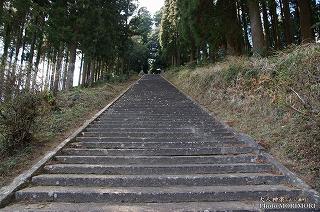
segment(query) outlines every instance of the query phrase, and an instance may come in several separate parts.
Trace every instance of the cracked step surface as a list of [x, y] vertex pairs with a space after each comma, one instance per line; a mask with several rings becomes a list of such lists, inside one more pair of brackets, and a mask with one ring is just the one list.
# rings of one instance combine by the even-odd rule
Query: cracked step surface
[[258, 158], [258, 156], [254, 154], [242, 154], [240, 155], [230, 155], [226, 156], [226, 155], [220, 156], [222, 155], [212, 156], [202, 156], [204, 155], [198, 156], [55, 156], [56, 161], [66, 164], [100, 164], [126, 165], [143, 164], [147, 165], [166, 164], [170, 165], [175, 164], [221, 164], [250, 163], [255, 163], [258, 159], [262, 162], [263, 160]]
[[280, 196], [284, 196], [288, 198], [296, 197], [301, 195], [301, 190], [292, 188], [282, 185], [246, 185], [244, 186], [207, 186], [159, 187], [119, 187], [115, 188], [107, 187], [83, 187], [43, 186], [38, 186], [24, 189], [17, 192], [16, 197], [18, 201], [45, 202], [94, 202], [101, 203], [105, 202], [112, 203], [137, 203], [141, 202], [150, 203], [157, 203], [184, 202], [188, 201], [192, 202], [197, 201], [239, 201], [244, 200], [259, 201], [261, 197], [267, 198], [265, 197], [271, 198]]
[[240, 164], [200, 164], [158, 165], [100, 165], [78, 164], [58, 164], [45, 166], [44, 168], [48, 173], [79, 174], [107, 174], [111, 175], [126, 174], [134, 175], [149, 174], [163, 174], [161, 175], [170, 174], [203, 174], [226, 173], [245, 173], [252, 172], [274, 172], [274, 167], [269, 164], [246, 164], [242, 163]]
[[175, 186], [212, 186], [225, 185], [223, 186], [232, 185], [273, 185], [285, 182], [285, 177], [281, 175], [275, 175], [267, 173], [233, 173], [232, 175], [228, 174], [217, 174], [187, 175], [163, 175], [165, 176], [157, 175], [116, 175], [112, 176], [108, 175], [85, 175], [73, 174], [50, 174], [35, 176], [32, 181], [35, 185], [48, 186], [91, 186], [98, 187], [102, 186], [107, 187], [130, 187], [134, 186], [141, 187], [152, 187]]
[[111, 212], [167, 212], [172, 211], [179, 212], [194, 211], [223, 212], [227, 211], [242, 212], [246, 211], [249, 212], [258, 212], [260, 211], [258, 203], [242, 202], [186, 202], [182, 203], [171, 203], [161, 204], [157, 203], [123, 204], [116, 204], [116, 205], [101, 203], [52, 203], [34, 204], [30, 204], [23, 203], [12, 206], [5, 209], [4, 212], [11, 212], [15, 210], [20, 212], [29, 211], [56, 211], [67, 212], [71, 211], [84, 212], [96, 211]]

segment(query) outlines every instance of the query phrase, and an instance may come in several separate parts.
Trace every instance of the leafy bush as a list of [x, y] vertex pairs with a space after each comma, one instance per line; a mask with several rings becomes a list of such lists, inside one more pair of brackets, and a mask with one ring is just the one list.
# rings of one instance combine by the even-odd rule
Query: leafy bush
[[39, 105], [41, 105], [41, 99], [39, 95], [35, 94], [29, 94], [25, 93], [17, 96], [12, 99], [6, 101], [0, 105], [0, 132], [2, 139], [0, 148], [0, 153], [3, 155], [11, 155], [25, 147], [32, 141], [33, 137], [33, 133], [36, 129], [36, 120], [39, 114]]

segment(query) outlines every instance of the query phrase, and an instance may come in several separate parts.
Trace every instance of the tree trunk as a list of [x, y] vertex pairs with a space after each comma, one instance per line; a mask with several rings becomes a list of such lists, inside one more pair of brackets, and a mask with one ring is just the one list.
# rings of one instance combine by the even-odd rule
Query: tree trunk
[[61, 75], [62, 68], [63, 52], [63, 45], [61, 45], [58, 54], [57, 62], [56, 67], [54, 83], [53, 92], [55, 96], [59, 90], [59, 87]]
[[90, 88], [93, 84], [94, 80], [95, 66], [95, 60], [91, 60], [91, 62], [90, 67], [88, 71], [89, 71], [89, 79], [88, 77], [89, 81], [88, 84]]
[[41, 81], [41, 91], [44, 91], [45, 85], [45, 80], [46, 74], [45, 76], [46, 72], [45, 65], [45, 61], [46, 57], [44, 55], [42, 58], [42, 66]]
[[49, 88], [50, 86], [50, 91], [53, 91], [54, 79], [55, 74], [56, 70], [55, 68], [56, 66], [56, 62], [55, 62], [51, 64], [51, 69], [50, 80], [50, 84]]
[[279, 33], [279, 24], [277, 10], [277, 2], [276, 4], [275, 0], [269, 0], [269, 5], [271, 17], [272, 28], [274, 44], [274, 48], [276, 49], [280, 49], [281, 47], [281, 45]]
[[291, 22], [291, 16], [290, 9], [289, 0], [282, 0], [283, 9], [284, 19], [284, 27], [286, 40], [286, 44], [288, 45], [292, 44], [293, 40], [292, 39]]
[[86, 78], [87, 80], [86, 76], [87, 78], [88, 67], [89, 63], [88, 62], [88, 57], [87, 59], [86, 55], [84, 55], [84, 65], [82, 75], [82, 86], [85, 86], [86, 84]]
[[241, 21], [243, 26], [244, 34], [244, 42], [246, 51], [248, 54], [251, 50], [251, 45], [249, 40], [248, 25], [248, 17], [247, 19], [248, 11], [246, 4], [245, 6], [244, 0], [241, 0], [241, 12], [242, 10], [241, 17]]
[[68, 71], [69, 59], [69, 51], [67, 48], [66, 53], [64, 64], [63, 73], [62, 87], [62, 90], [66, 90], [67, 86]]
[[78, 86], [82, 85], [81, 84], [81, 79], [83, 70], [83, 66], [84, 60], [83, 53], [81, 53], [81, 61], [79, 73]]
[[50, 83], [50, 91], [53, 91], [54, 87], [55, 76], [55, 72], [56, 68], [55, 69], [56, 65], [56, 53], [54, 53], [54, 58], [53, 56], [54, 60], [53, 63], [51, 67]]
[[69, 50], [70, 48], [70, 56], [68, 70], [67, 84], [66, 89], [68, 90], [72, 88], [73, 86], [74, 70], [75, 70], [76, 56], [77, 44], [78, 43], [74, 42], [70, 45]]
[[22, 40], [23, 40], [22, 45], [22, 50], [20, 60], [20, 66], [18, 70], [19, 70], [19, 73], [17, 75], [18, 84], [17, 87], [17, 91], [15, 92], [19, 92], [20, 89], [22, 89], [22, 83], [24, 82], [24, 78], [25, 74], [23, 71], [23, 65], [25, 58], [26, 41], [25, 37], [23, 37]]
[[192, 34], [191, 32], [189, 36], [191, 41], [190, 56], [190, 63], [195, 63], [196, 59], [195, 56], [196, 46], [196, 42]]
[[242, 29], [237, 16], [237, 12], [236, 1], [232, 0], [221, 0], [217, 2], [217, 6], [223, 22], [225, 23], [224, 32], [226, 38], [227, 44], [227, 48], [228, 54], [233, 55], [241, 55], [243, 51], [243, 47], [244, 45], [243, 40]]
[[34, 32], [32, 37], [32, 41], [30, 51], [28, 62], [28, 65], [26, 77], [25, 89], [28, 91], [30, 90], [31, 80], [32, 73], [33, 67], [33, 60], [35, 48], [36, 38], [36, 33]]
[[264, 36], [262, 27], [262, 23], [260, 13], [259, 5], [257, 1], [255, 0], [248, 0], [249, 13], [251, 25], [252, 34], [253, 44], [253, 53], [255, 54], [262, 55], [265, 53], [266, 49], [266, 45], [264, 40]]
[[15, 75], [16, 75], [17, 64], [18, 62], [18, 58], [20, 51], [21, 47], [23, 44], [23, 37], [24, 25], [24, 21], [22, 26], [20, 26], [19, 35], [18, 35], [15, 47], [15, 54], [14, 61], [12, 69], [12, 74]]
[[32, 82], [32, 90], [34, 90], [36, 85], [37, 76], [38, 74], [40, 61], [42, 52], [41, 50], [42, 50], [43, 41], [43, 37], [41, 34], [39, 44], [38, 46], [36, 59], [35, 66], [35, 71], [33, 75]]
[[265, 1], [263, 1], [261, 2], [262, 8], [263, 20], [265, 36], [265, 40], [268, 48], [272, 46], [272, 42], [270, 32], [270, 26], [268, 12], [267, 7]]
[[303, 43], [307, 42], [311, 42], [314, 41], [314, 35], [312, 27], [312, 14], [310, 0], [297, 0], [298, 4], [299, 11], [300, 15], [300, 22], [302, 41]]
[[7, 61], [9, 46], [10, 48], [11, 34], [11, 27], [8, 23], [5, 28], [5, 34], [4, 41], [3, 54], [1, 58], [0, 71], [0, 102], [2, 97], [5, 84], [5, 77]]
[[50, 78], [50, 74], [49, 76], [50, 72], [50, 62], [48, 58], [46, 71], [45, 80], [45, 88], [44, 88], [46, 92], [48, 90], [49, 86]]

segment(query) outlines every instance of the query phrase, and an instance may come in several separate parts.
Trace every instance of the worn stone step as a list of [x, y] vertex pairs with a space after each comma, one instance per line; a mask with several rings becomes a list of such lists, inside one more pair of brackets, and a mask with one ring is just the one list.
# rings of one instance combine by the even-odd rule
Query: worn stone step
[[61, 202], [57, 203], [53, 202], [47, 202], [35, 204], [22, 203], [11, 205], [10, 207], [3, 209], [4, 212], [8, 212], [17, 211], [22, 212], [29, 211], [36, 211], [46, 212], [50, 211], [73, 212], [75, 211], [80, 212], [98, 211], [111, 212], [166, 212], [174, 211], [175, 212], [207, 212], [224, 212], [228, 211], [237, 212], [257, 212], [261, 211], [259, 207], [259, 203], [249, 202], [243, 202], [234, 201], [230, 202], [193, 202], [171, 203], [154, 203], [120, 204], [96, 203], [65, 203]]
[[209, 114], [205, 113], [192, 113], [194, 114], [186, 113], [185, 114], [179, 113], [173, 113], [177, 111], [172, 111], [174, 112], [169, 114], [165, 113], [160, 114], [158, 113], [121, 113], [104, 113], [99, 117], [104, 117], [127, 118], [132, 118], [141, 117], [160, 118], [173, 118], [177, 117], [178, 118], [185, 117], [189, 117], [208, 118], [212, 118]]
[[113, 129], [101, 127], [89, 127], [84, 130], [87, 132], [103, 132], [122, 133], [177, 133], [195, 133], [196, 129], [197, 130], [199, 129], [191, 128], [113, 128]]
[[44, 167], [47, 173], [58, 174], [92, 174], [127, 175], [159, 174], [165, 175], [172, 174], [212, 174], [235, 173], [250, 173], [273, 172], [273, 165], [267, 164], [239, 163], [241, 164], [184, 164], [162, 165], [100, 165], [78, 164], [58, 164], [48, 165]]
[[[202, 137], [206, 136], [202, 133], [182, 132], [158, 132], [160, 133], [152, 132], [139, 133], [132, 132], [124, 133], [118, 132], [112, 133], [114, 132], [82, 132], [81, 135], [85, 137], [135, 137], [142, 138], [146, 137], [159, 138], [176, 138], [195, 137]], [[231, 136], [235, 135], [231, 132], [214, 132], [209, 134], [212, 136], [222, 137], [225, 136]]]
[[245, 145], [241, 143], [236, 144], [232, 144], [220, 142], [124, 142], [75, 142], [68, 145], [72, 148], [92, 148], [113, 149], [137, 149], [145, 148], [143, 149], [150, 148], [158, 149], [163, 148], [200, 148], [219, 147], [238, 146], [240, 147]]
[[106, 120], [102, 119], [98, 119], [93, 122], [95, 123], [121, 123], [128, 122], [135, 123], [133, 122], [140, 123], [145, 123], [149, 124], [158, 123], [171, 123], [194, 124], [211, 124], [215, 122], [201, 119], [169, 119], [163, 120], [159, 119], [149, 120], [134, 120], [114, 119], [108, 119]]
[[121, 126], [126, 126], [132, 128], [132, 127], [143, 128], [149, 127], [150, 128], [173, 128], [192, 127], [196, 128], [198, 127], [211, 129], [220, 128], [224, 128], [224, 126], [220, 123], [208, 123], [204, 122], [192, 123], [174, 122], [140, 122], [142, 121], [136, 122], [108, 122], [94, 121], [88, 126], [107, 126], [112, 127], [127, 128]]
[[200, 155], [217, 155], [238, 154], [252, 153], [256, 150], [251, 147], [211, 147], [209, 148], [172, 148], [150, 149], [152, 148], [144, 149], [84, 149], [66, 148], [62, 150], [62, 154], [67, 155], [90, 156], [148, 156], [160, 156], [160, 155], [164, 156], [168, 155], [169, 156], [177, 156]]
[[243, 142], [238, 140], [234, 137], [222, 139], [220, 140], [216, 138], [167, 138], [150, 138], [152, 137], [138, 138], [118, 137], [77, 137], [74, 141], [81, 142], [118, 142], [126, 144], [126, 143], [139, 142], [147, 143], [148, 142], [175, 142], [179, 143], [186, 142], [184, 143], [191, 142], [211, 142], [215, 143], [234, 144], [243, 144]]
[[[195, 104], [185, 104], [181, 102], [178, 103], [180, 104], [172, 104], [171, 101], [169, 105], [161, 105], [160, 102], [150, 102], [150, 100], [146, 100], [142, 100], [142, 104], [136, 105], [132, 102], [132, 98], [129, 103], [130, 104], [121, 104], [121, 101], [113, 110], [118, 113], [130, 113], [134, 112], [139, 113], [143, 112], [146, 113], [150, 112], [155, 113], [163, 113], [168, 111], [170, 113], [171, 111], [171, 113], [175, 112], [177, 114], [191, 114], [187, 112], [199, 113], [203, 113], [203, 111], [199, 108], [195, 107]], [[144, 103], [148, 103], [145, 105], [141, 105]], [[149, 103], [145, 102], [149, 101]]]
[[93, 127], [89, 127], [85, 129], [85, 132], [101, 133], [120, 133], [124, 134], [133, 133], [141, 133], [145, 134], [152, 133], [170, 133], [174, 134], [179, 133], [190, 133], [208, 135], [233, 135], [235, 134], [226, 129], [222, 128], [221, 129], [217, 128], [213, 129], [213, 128], [208, 129], [204, 128], [199, 129], [199, 128], [192, 127], [188, 128], [161, 128], [157, 127], [151, 128], [111, 128], [100, 126], [97, 126]]
[[179, 123], [181, 124], [169, 123], [152, 123], [154, 124], [148, 123], [133, 123], [135, 122], [129, 123], [125, 122], [117, 123], [111, 123], [105, 122], [107, 123], [93, 123], [88, 126], [88, 128], [97, 128], [114, 129], [118, 129], [125, 128], [129, 129], [144, 128], [165, 129], [163, 128], [187, 128], [185, 127], [198, 129], [201, 131], [208, 131], [216, 129], [222, 130], [226, 127], [222, 125], [217, 125], [197, 124], [185, 124]]
[[[131, 132], [133, 133], [125, 133], [117, 132], [119, 133], [105, 132], [82, 132], [81, 135], [85, 137], [128, 137], [151, 137], [155, 138], [168, 137], [176, 138], [177, 137], [196, 137], [196, 135], [194, 133], [188, 132], [189, 133], [183, 132], [161, 132], [157, 133], [155, 132], [137, 133]], [[200, 136], [200, 135], [198, 136], [199, 138]]]
[[[138, 112], [138, 113], [142, 112], [146, 113], [147, 110], [159, 110], [163, 112], [174, 108], [177, 109], [172, 112], [181, 113], [184, 111], [194, 111], [198, 113], [203, 113], [203, 112], [200, 108], [196, 107], [195, 108], [196, 104], [193, 102], [187, 102], [183, 101], [186, 100], [180, 97], [182, 96], [177, 95], [172, 98], [168, 97], [159, 97], [159, 101], [154, 101], [149, 98], [147, 96], [144, 98], [140, 98], [140, 100], [136, 101], [132, 98], [128, 99], [127, 103], [125, 100], [120, 102], [114, 107], [110, 109], [114, 111], [112, 112], [123, 113]], [[162, 100], [167, 102], [167, 104], [163, 104]]]
[[21, 190], [16, 193], [16, 199], [19, 201], [44, 202], [48, 201], [55, 202], [69, 202], [73, 203], [90, 202], [105, 203], [103, 202], [114, 203], [167, 203], [178, 202], [211, 201], [219, 202], [224, 201], [238, 201], [245, 200], [258, 201], [262, 197], [266, 197], [271, 198], [284, 196], [289, 198], [296, 197], [301, 195], [301, 190], [281, 185], [248, 185], [244, 186], [213, 186], [181, 187], [120, 187], [116, 188], [84, 187], [41, 186], [28, 188]]
[[199, 118], [195, 117], [179, 117], [181, 118], [175, 117], [166, 118], [154, 117], [139, 117], [133, 118], [126, 117], [128, 118], [106, 117], [101, 117], [96, 120], [103, 122], [114, 122], [119, 121], [124, 122], [128, 121], [129, 122], [133, 122], [137, 121], [141, 122], [145, 121], [152, 122], [150, 121], [163, 122], [174, 122], [178, 121], [185, 122], [209, 122], [209, 123], [213, 121], [212, 119]]
[[133, 164], [147, 165], [173, 164], [224, 164], [247, 163], [252, 163], [257, 161], [264, 161], [260, 159], [258, 160], [258, 156], [254, 154], [244, 154], [240, 155], [216, 156], [55, 156], [55, 160], [61, 163], [74, 164], [101, 164], [118, 165], [122, 164], [126, 165]]
[[112, 175], [114, 176], [106, 175], [79, 175], [49, 174], [36, 176], [32, 178], [32, 182], [34, 185], [47, 186], [72, 186], [95, 187], [151, 187], [180, 186], [205, 186], [250, 185], [272, 185], [284, 183], [286, 178], [280, 175], [274, 175], [266, 173], [235, 173], [231, 174], [218, 174], [214, 175], [210, 174], [194, 175], [166, 175], [162, 176], [156, 175]]
[[107, 114], [103, 114], [99, 117], [104, 118], [122, 118], [120, 119], [126, 118], [130, 118], [128, 119], [135, 118], [153, 118], [151, 119], [158, 118], [173, 119], [178, 118], [185, 117], [189, 118], [196, 117], [199, 119], [202, 118], [209, 119], [207, 118], [212, 119], [212, 117], [207, 114], [199, 114], [201, 113], [193, 114], [154, 114], [136, 113], [127, 114], [129, 113], [119, 114], [118, 112], [117, 114], [113, 113], [110, 114], [106, 113]]
[[168, 123], [190, 124], [211, 124], [213, 123], [204, 120], [198, 119], [200, 120], [191, 120], [193, 119], [186, 120], [176, 119], [178, 120], [173, 119], [167, 120], [133, 120], [129, 121], [121, 120], [100, 120], [98, 119], [93, 122], [95, 123], [125, 123], [123, 122], [132, 123], [143, 123], [150, 124], [159, 123], [163, 123], [170, 124]]

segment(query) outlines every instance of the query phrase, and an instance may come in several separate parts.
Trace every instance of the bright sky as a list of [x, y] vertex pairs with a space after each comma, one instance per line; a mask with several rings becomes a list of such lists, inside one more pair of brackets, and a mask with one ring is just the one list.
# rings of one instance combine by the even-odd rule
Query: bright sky
[[150, 14], [155, 14], [155, 12], [157, 12], [163, 5], [164, 7], [164, 0], [139, 0], [140, 4], [140, 7], [147, 7], [147, 9], [152, 13]]

